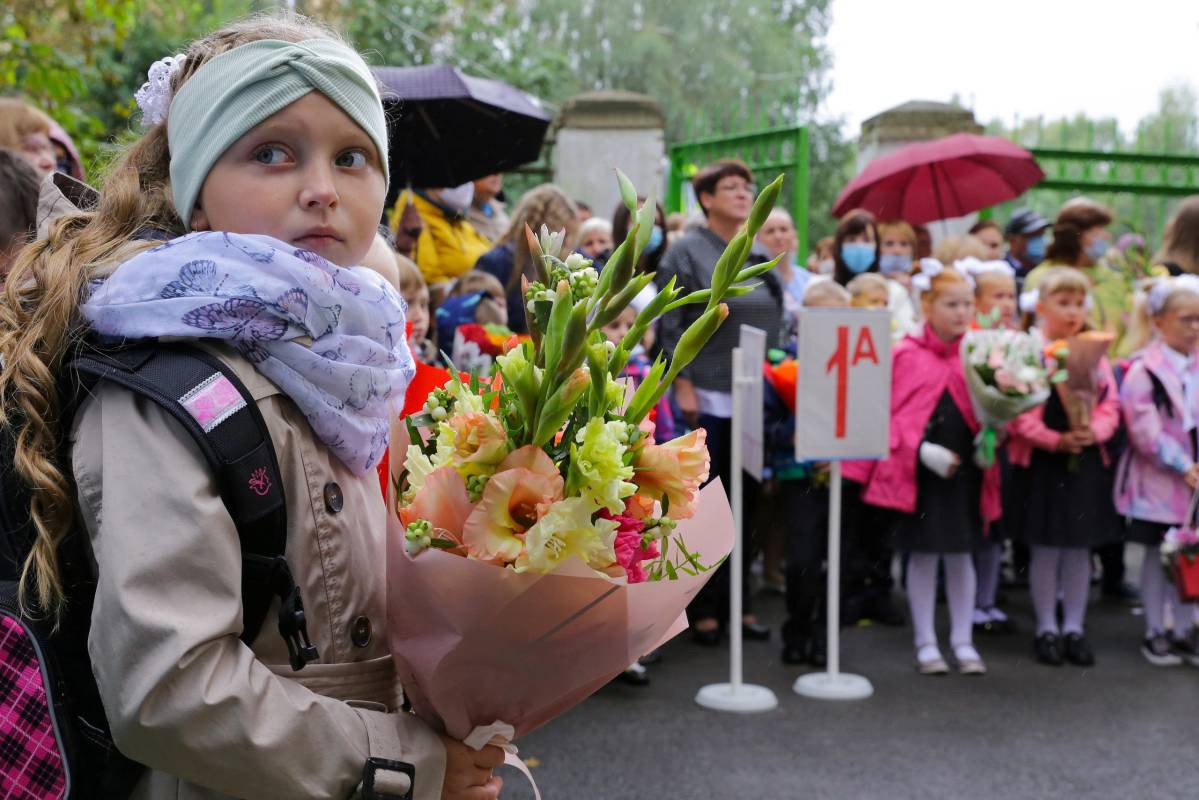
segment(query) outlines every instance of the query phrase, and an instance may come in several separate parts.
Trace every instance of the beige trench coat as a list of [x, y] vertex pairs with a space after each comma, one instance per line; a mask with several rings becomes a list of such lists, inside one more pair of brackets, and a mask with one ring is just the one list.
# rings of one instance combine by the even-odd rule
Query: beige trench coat
[[285, 486], [289, 532], [285, 551], [306, 604], [309, 633], [321, 659], [293, 673], [271, 613], [251, 649], [241, 643], [240, 556], [237, 533], [195, 444], [181, 426], [158, 407], [118, 387], [103, 385], [79, 409], [71, 435], [73, 468], [80, 505], [98, 565], [99, 582], [89, 644], [95, 674], [118, 747], [130, 757], [153, 768], [139, 785], [134, 797], [188, 800], [223, 798], [349, 798], [357, 789], [367, 755], [410, 762], [416, 766], [415, 798], [437, 800], [441, 796], [446, 754], [438, 737], [416, 717], [397, 710], [401, 701], [388, 646], [385, 601], [384, 506], [375, 472], [357, 478], [315, 438], [301, 413], [275, 386], [231, 350], [214, 348], [252, 392], [271, 432]]

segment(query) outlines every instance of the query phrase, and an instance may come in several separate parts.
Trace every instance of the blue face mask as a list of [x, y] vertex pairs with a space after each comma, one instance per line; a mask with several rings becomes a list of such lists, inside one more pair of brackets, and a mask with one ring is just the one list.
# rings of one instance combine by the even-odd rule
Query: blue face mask
[[1028, 261], [1034, 263], [1039, 263], [1044, 260], [1046, 252], [1046, 243], [1044, 235], [1026, 240], [1025, 255]]
[[879, 271], [885, 274], [910, 273], [912, 268], [912, 256], [905, 254], [881, 254], [879, 260]]
[[1097, 239], [1090, 244], [1086, 249], [1087, 256], [1093, 261], [1099, 261], [1105, 256], [1109, 248], [1109, 241], [1105, 239]]
[[867, 271], [874, 262], [875, 258], [875, 248], [873, 244], [858, 242], [842, 243], [841, 250], [841, 258], [850, 272], [857, 274]]
[[644, 255], [651, 255], [657, 251], [662, 245], [664, 240], [664, 233], [660, 226], [655, 225], [652, 231], [644, 250]]

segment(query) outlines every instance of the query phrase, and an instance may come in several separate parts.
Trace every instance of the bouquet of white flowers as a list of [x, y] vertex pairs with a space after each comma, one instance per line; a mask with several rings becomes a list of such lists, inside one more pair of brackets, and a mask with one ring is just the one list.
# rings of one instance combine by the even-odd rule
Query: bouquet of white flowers
[[976, 439], [976, 462], [985, 469], [994, 463], [999, 431], [1015, 417], [1047, 401], [1051, 383], [1063, 377], [1051, 373], [1045, 362], [1043, 342], [1038, 334], [1001, 329], [970, 331], [962, 340], [961, 351], [966, 382], [971, 395], [976, 415], [983, 427]]

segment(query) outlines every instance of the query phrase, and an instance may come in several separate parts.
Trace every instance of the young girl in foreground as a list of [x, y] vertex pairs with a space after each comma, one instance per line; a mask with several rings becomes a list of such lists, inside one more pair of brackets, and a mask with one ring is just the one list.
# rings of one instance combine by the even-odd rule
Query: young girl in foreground
[[[126, 756], [149, 767], [134, 793], [138, 798], [223, 797], [342, 798], [355, 792], [369, 756], [415, 765], [415, 798], [495, 798], [500, 785], [490, 772], [503, 758], [497, 747], [475, 752], [438, 736], [417, 718], [401, 711], [386, 629], [384, 513], [373, 468], [386, 446], [392, 400], [399, 400], [412, 373], [400, 297], [379, 275], [355, 267], [367, 252], [382, 212], [388, 177], [386, 124], [375, 82], [363, 60], [331, 32], [302, 20], [259, 17], [230, 26], [190, 46], [169, 80], [169, 92], [147, 108], [149, 129], [119, 161], [95, 212], [66, 217], [18, 259], [0, 306], [0, 393], [19, 436], [18, 469], [47, 501], [33, 507], [40, 536], [26, 570], [37, 606], [53, 613], [65, 602], [55, 548], [79, 511], [99, 572], [89, 647], [96, 680], [116, 743]], [[239, 536], [192, 438], [165, 411], [108, 382], [78, 408], [71, 430], [59, 428], [55, 376], [83, 328], [107, 337], [189, 339], [223, 360], [254, 393], [279, 458], [290, 524], [285, 552], [307, 605], [307, 625], [320, 660], [293, 673], [278, 633], [266, 624], [251, 648], [238, 641], [242, 622]], [[380, 788], [403, 795], [407, 777], [379, 772]], [[55, 456], [58, 441], [68, 442], [64, 460]]]
[[[1031, 547], [1029, 581], [1037, 624], [1034, 652], [1039, 662], [1059, 667], [1065, 660], [1080, 666], [1094, 665], [1094, 656], [1083, 632], [1091, 575], [1091, 549], [1120, 538], [1120, 524], [1111, 502], [1114, 466], [1104, 445], [1115, 435], [1119, 422], [1119, 401], [1112, 371], [1105, 357], [1100, 363], [1097, 400], [1087, 429], [1072, 430], [1059, 392], [1052, 392], [1047, 403], [1016, 418], [1009, 425], [1009, 455], [1017, 470], [1016, 483], [1024, 489], [1023, 513], [1019, 521], [1021, 538]], [[1086, 323], [1089, 281], [1083, 273], [1070, 267], [1048, 269], [1040, 282], [1036, 311], [1045, 340], [1066, 339], [1080, 332]], [[1059, 629], [1056, 612], [1059, 590], [1062, 596], [1063, 622]]]
[[908, 336], [896, 348], [893, 359], [891, 414], [892, 447], [889, 457], [872, 468], [862, 495], [864, 502], [901, 512], [896, 533], [896, 549], [908, 552], [907, 590], [915, 635], [916, 667], [922, 674], [943, 674], [949, 671], [934, 630], [938, 564], [944, 562], [951, 628], [950, 645], [961, 674], [983, 674], [987, 670], [971, 639], [976, 583], [972, 555], [982, 539], [984, 523], [999, 517], [999, 495], [995, 469], [984, 472], [973, 462], [974, 437], [980, 429], [965, 382], [959, 353], [961, 339], [974, 319], [973, 288], [963, 275], [950, 268], [924, 279], [921, 302], [926, 324], [920, 334]]
[[[1169, 527], [1195, 524], [1186, 517], [1191, 497], [1199, 487], [1199, 455], [1196, 451], [1197, 421], [1199, 417], [1199, 366], [1195, 354], [1199, 343], [1199, 278], [1190, 275], [1159, 281], [1149, 292], [1144, 308], [1151, 320], [1156, 336], [1134, 359], [1120, 388], [1120, 405], [1129, 436], [1129, 446], [1123, 454], [1117, 473], [1115, 501], [1117, 511], [1128, 520], [1127, 538], [1144, 546], [1141, 586], [1147, 632], [1140, 651], [1149, 662], [1160, 667], [1178, 665], [1185, 659], [1199, 667], [1199, 635], [1194, 627], [1196, 604], [1181, 604], [1177, 591], [1168, 582], [1162, 566], [1160, 548]], [[1171, 606], [1174, 635], [1167, 637], [1164, 618], [1165, 606]]]

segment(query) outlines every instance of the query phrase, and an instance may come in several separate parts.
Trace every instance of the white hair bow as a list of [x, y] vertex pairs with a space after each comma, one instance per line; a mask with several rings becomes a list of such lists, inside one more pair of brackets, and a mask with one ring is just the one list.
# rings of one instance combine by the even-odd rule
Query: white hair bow
[[1151, 316], [1158, 316], [1164, 309], [1169, 300], [1175, 293], [1184, 292], [1199, 295], [1199, 276], [1188, 274], [1182, 275], [1157, 281], [1150, 290], [1147, 297], [1147, 307]]
[[135, 94], [135, 100], [142, 113], [142, 128], [148, 128], [160, 124], [166, 119], [172, 97], [171, 80], [182, 68], [186, 60], [184, 53], [165, 57], [154, 62], [148, 70], [148, 79]]

